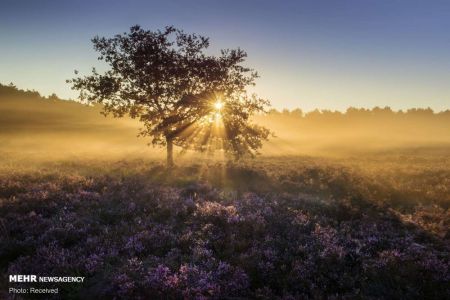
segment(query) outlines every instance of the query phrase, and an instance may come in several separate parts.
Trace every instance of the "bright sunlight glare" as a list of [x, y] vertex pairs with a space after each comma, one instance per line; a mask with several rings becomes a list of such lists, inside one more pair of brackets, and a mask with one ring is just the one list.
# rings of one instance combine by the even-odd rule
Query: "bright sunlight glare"
[[219, 100], [217, 100], [214, 105], [215, 109], [217, 110], [221, 110], [223, 106], [223, 103]]

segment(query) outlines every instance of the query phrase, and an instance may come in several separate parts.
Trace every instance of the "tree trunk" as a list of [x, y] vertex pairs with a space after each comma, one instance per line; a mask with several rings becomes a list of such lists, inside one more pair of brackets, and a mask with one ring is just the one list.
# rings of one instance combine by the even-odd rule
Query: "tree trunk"
[[167, 168], [171, 169], [174, 165], [173, 156], [173, 141], [171, 138], [167, 138], [166, 136], [167, 150]]

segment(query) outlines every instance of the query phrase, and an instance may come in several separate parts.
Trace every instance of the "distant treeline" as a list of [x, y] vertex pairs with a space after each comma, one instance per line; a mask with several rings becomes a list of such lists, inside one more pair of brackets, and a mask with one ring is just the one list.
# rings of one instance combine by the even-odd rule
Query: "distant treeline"
[[[385, 107], [375, 107], [371, 109], [350, 107], [344, 112], [335, 110], [321, 109], [306, 112], [299, 108], [290, 110], [286, 109], [281, 110], [271, 109], [269, 111], [269, 115], [296, 118], [329, 120], [347, 118], [353, 119], [362, 118], [379, 118], [402, 117], [408, 117], [408, 116], [429, 118], [430, 117], [442, 117], [446, 118], [450, 117], [450, 109], [444, 110], [446, 111], [435, 112], [430, 108], [412, 108], [405, 110], [400, 110], [396, 111], [387, 106]], [[5, 85], [0, 83], [0, 99], [10, 99], [14, 98], [29, 99], [56, 100], [63, 100], [54, 93], [46, 97], [40, 95], [40, 93], [34, 90], [25, 90], [19, 89], [12, 83]]]
[[358, 130], [358, 125], [369, 125], [381, 128], [390, 128], [394, 130], [407, 126], [412, 130], [416, 129], [421, 131], [426, 128], [435, 130], [440, 131], [445, 128], [449, 128], [448, 134], [450, 137], [450, 109], [444, 111], [436, 112], [429, 108], [412, 108], [405, 110], [394, 111], [389, 107], [375, 107], [371, 109], [350, 107], [345, 112], [328, 110], [321, 110], [317, 109], [309, 112], [305, 112], [300, 109], [278, 111], [274, 109], [270, 110], [268, 115], [262, 118], [268, 118], [271, 122], [275, 121], [285, 123], [310, 124], [314, 124], [337, 129], [336, 125], [341, 126], [349, 125], [352, 130]]
[[[359, 148], [419, 146], [450, 145], [450, 110], [435, 112], [429, 108], [413, 108], [406, 110], [393, 111], [390, 107], [383, 108], [377, 107], [370, 109], [350, 107], [345, 112], [326, 110], [317, 110], [305, 112], [300, 109], [278, 111], [272, 108], [267, 115], [260, 115], [255, 117], [256, 122], [269, 128], [275, 135], [265, 147], [265, 151], [274, 150], [270, 153], [289, 152], [296, 153], [301, 150], [336, 147], [354, 149]], [[75, 101], [62, 100], [54, 94], [47, 97], [41, 96], [37, 91], [23, 90], [19, 89], [12, 84], [8, 85], [0, 85], [0, 131], [12, 134], [37, 132], [52, 132], [77, 133], [79, 137], [83, 137], [109, 133], [108, 138], [115, 138], [114, 143], [118, 143], [117, 139], [122, 139], [124, 144], [136, 143], [136, 136], [140, 124], [135, 120], [128, 118], [116, 119], [103, 117], [100, 113], [102, 109], [99, 105], [92, 107], [87, 106]], [[99, 141], [105, 141], [104, 135], [95, 138]]]
[[305, 128], [317, 133], [325, 131], [331, 134], [338, 133], [353, 134], [358, 132], [364, 135], [369, 135], [390, 136], [396, 138], [395, 134], [402, 138], [409, 137], [439, 137], [440, 141], [443, 138], [450, 141], [450, 110], [435, 112], [430, 108], [413, 108], [405, 110], [394, 111], [389, 107], [375, 107], [371, 109], [350, 107], [345, 112], [326, 110], [316, 110], [308, 112], [304, 112], [300, 109], [278, 111], [274, 109], [270, 110], [269, 114], [260, 118], [261, 122], [267, 125], [272, 124], [276, 127], [279, 125], [294, 128]]
[[40, 99], [45, 100], [43, 99], [52, 100], [61, 100], [54, 92], [51, 96], [45, 97], [41, 96], [39, 92], [32, 90], [23, 90], [18, 88], [12, 83], [8, 84], [10, 85], [5, 85], [0, 83], [0, 100], [21, 99]]
[[335, 119], [346, 117], [346, 118], [361, 117], [365, 118], [401, 116], [415, 116], [413, 117], [421, 116], [425, 117], [436, 116], [443, 116], [450, 117], [450, 110], [448, 109], [444, 111], [435, 112], [430, 108], [412, 108], [405, 110], [400, 110], [396, 111], [387, 106], [383, 108], [379, 107], [375, 107], [371, 109], [350, 107], [344, 112], [334, 110], [322, 109], [323, 110], [316, 109], [312, 111], [306, 112], [298, 108], [292, 110], [284, 109], [281, 111], [274, 109], [269, 110], [269, 114], [273, 115], [277, 115], [285, 117], [304, 118], [308, 118], [313, 119], [318, 118]]
[[[405, 147], [434, 147], [446, 145], [450, 145], [450, 110], [435, 112], [429, 108], [414, 108], [406, 110], [394, 111], [388, 107], [383, 108], [377, 107], [370, 109], [350, 107], [345, 112], [325, 110], [316, 110], [306, 113], [299, 109], [278, 111], [272, 109], [268, 115], [258, 117], [257, 122], [270, 128], [277, 135], [272, 146], [281, 148], [283, 152], [304, 150], [309, 149], [312, 154], [319, 149], [333, 149], [328, 152], [336, 152], [336, 148], [351, 150], [361, 149], [369, 150]], [[280, 147], [284, 143], [286, 147]]]

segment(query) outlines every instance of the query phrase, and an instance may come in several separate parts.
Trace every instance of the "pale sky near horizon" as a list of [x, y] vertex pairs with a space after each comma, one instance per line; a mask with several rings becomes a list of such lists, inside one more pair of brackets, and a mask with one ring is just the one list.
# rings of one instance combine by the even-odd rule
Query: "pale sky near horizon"
[[389, 106], [396, 110], [414, 107], [430, 107], [437, 111], [450, 109], [450, 1], [387, 0], [297, 1], [217, 1], [213, 0], [183, 1], [114, 1], [0, 0], [0, 83], [14, 82], [19, 88], [36, 90], [45, 95], [54, 93], [63, 98], [76, 98], [77, 93], [71, 90], [65, 80], [72, 77], [75, 69], [86, 75], [98, 62], [90, 40], [94, 35], [107, 36], [127, 31], [134, 23], [148, 29], [156, 29], [171, 25], [211, 37], [211, 52], [218, 53], [219, 49], [242, 47], [249, 55], [246, 65], [257, 70], [261, 76], [255, 89], [260, 96], [269, 99], [275, 108], [329, 109], [345, 110], [348, 106], [360, 107]]

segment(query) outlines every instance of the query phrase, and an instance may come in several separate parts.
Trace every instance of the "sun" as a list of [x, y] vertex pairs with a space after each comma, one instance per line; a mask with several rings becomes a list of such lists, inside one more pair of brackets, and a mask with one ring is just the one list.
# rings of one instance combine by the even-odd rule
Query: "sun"
[[222, 109], [223, 105], [223, 103], [219, 100], [217, 100], [214, 104], [214, 108], [218, 111], [220, 111]]

